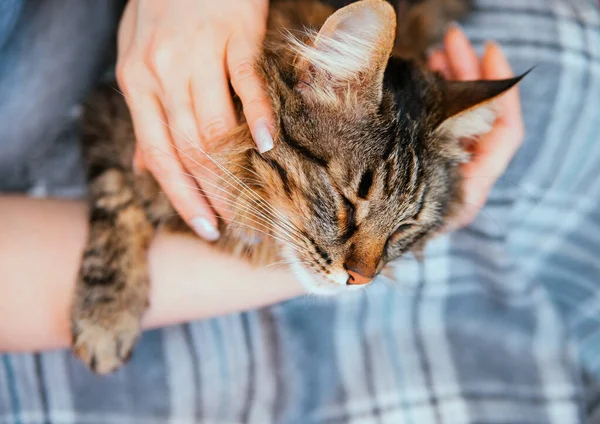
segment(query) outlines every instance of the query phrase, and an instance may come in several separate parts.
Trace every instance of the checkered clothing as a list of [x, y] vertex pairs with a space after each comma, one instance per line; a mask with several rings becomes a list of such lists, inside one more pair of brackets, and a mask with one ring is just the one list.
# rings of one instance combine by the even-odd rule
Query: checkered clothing
[[497, 183], [484, 210], [469, 228], [436, 240], [427, 247], [424, 263], [406, 257], [393, 264], [391, 278], [382, 277], [367, 290], [329, 299], [307, 297], [285, 302], [265, 309], [146, 332], [131, 362], [116, 374], [103, 378], [91, 375], [68, 351], [0, 355], [0, 424], [76, 423], [89, 424], [119, 423], [294, 424], [338, 423], [367, 424], [543, 424], [600, 423], [600, 283], [600, 5], [593, 0], [478, 0], [476, 12], [463, 26], [479, 48], [486, 39], [494, 39], [504, 48], [517, 74], [535, 65], [535, 69], [520, 85], [528, 138], [505, 174]]

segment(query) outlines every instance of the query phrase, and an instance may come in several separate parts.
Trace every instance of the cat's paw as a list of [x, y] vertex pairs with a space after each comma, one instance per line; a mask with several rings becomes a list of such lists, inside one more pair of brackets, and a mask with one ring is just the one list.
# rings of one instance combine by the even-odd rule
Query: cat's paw
[[139, 319], [133, 315], [125, 312], [117, 313], [112, 312], [113, 316], [103, 317], [105, 319], [86, 319], [74, 320], [72, 333], [73, 337], [73, 352], [78, 357], [93, 371], [98, 374], [106, 374], [115, 370], [128, 361], [131, 357], [133, 348], [140, 334], [140, 326]]

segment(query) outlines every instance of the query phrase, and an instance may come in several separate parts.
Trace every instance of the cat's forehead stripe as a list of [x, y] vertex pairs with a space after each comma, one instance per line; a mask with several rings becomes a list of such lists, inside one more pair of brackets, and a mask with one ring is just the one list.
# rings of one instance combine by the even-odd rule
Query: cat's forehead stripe
[[276, 172], [281, 180], [283, 188], [288, 197], [291, 197], [292, 193], [292, 188], [293, 180], [290, 179], [288, 173], [285, 169], [276, 159], [272, 158], [267, 159], [261, 155], [258, 151], [254, 149], [250, 149], [251, 154], [267, 165]]
[[366, 199], [368, 195], [370, 189], [373, 182], [373, 173], [369, 168], [368, 170], [364, 172], [362, 176], [358, 187], [358, 191], [357, 193], [360, 198]]
[[386, 160], [382, 166], [383, 174], [382, 178], [384, 184], [383, 188], [386, 196], [391, 197], [400, 190], [407, 191], [412, 195], [419, 187], [419, 180], [421, 177], [421, 166], [417, 152], [411, 145], [401, 156], [402, 151], [398, 150]]
[[385, 163], [385, 183], [384, 188], [385, 192], [388, 197], [392, 194], [396, 187], [395, 181], [396, 169], [396, 163], [395, 156], [391, 156]]
[[288, 196], [292, 195], [291, 194], [291, 182], [289, 178], [286, 170], [274, 159], [269, 159], [268, 162], [271, 167], [276, 171], [280, 178], [285, 191]]
[[398, 135], [397, 133], [397, 129], [395, 125], [391, 125], [387, 129], [384, 134], [385, 149], [383, 153], [383, 160], [385, 160], [391, 156], [395, 149], [398, 145], [397, 140]]
[[414, 189], [416, 186], [421, 169], [419, 159], [418, 161], [418, 156], [415, 151], [413, 147], [411, 145], [410, 150], [412, 158], [412, 170], [410, 178], [410, 187]]

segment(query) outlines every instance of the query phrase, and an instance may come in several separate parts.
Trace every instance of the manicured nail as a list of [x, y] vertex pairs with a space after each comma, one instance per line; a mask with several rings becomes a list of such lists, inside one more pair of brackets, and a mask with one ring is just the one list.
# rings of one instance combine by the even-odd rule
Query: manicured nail
[[202, 217], [192, 218], [191, 223], [193, 228], [200, 237], [208, 241], [213, 241], [217, 240], [220, 236], [219, 231], [206, 219]]
[[254, 128], [254, 133], [253, 135], [259, 151], [261, 154], [270, 150], [274, 147], [274, 142], [266, 123], [266, 121], [261, 119], [262, 120], [257, 121]]

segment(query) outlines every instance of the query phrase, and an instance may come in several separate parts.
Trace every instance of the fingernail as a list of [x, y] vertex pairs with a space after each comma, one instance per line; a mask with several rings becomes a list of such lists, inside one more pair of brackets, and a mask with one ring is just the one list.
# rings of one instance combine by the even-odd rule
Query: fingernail
[[199, 236], [208, 241], [213, 241], [217, 240], [220, 236], [219, 231], [205, 218], [202, 217], [192, 218], [191, 223], [193, 228]]
[[272, 137], [268, 128], [265, 120], [260, 120], [255, 124], [254, 131], [254, 138], [260, 153], [266, 152], [270, 150], [274, 147], [274, 142]]

